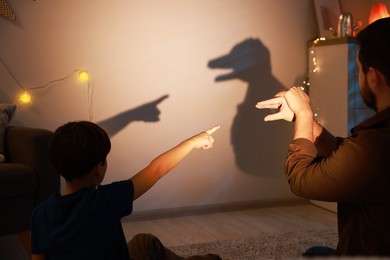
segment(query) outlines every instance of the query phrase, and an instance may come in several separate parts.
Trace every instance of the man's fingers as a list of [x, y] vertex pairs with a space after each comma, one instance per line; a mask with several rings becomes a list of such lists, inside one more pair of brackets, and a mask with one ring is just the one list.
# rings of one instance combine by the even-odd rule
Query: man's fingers
[[220, 125], [216, 125], [218, 126], [215, 126], [212, 128], [206, 131], [209, 135], [213, 134], [214, 132], [220, 128]]
[[256, 104], [256, 108], [261, 109], [276, 109], [280, 108], [281, 104], [282, 103], [277, 102], [274, 102], [270, 103], [258, 103]]
[[279, 112], [272, 114], [267, 115], [264, 119], [264, 121], [268, 121], [285, 120], [290, 122], [294, 121], [294, 113], [290, 111], [279, 111]]
[[264, 121], [273, 121], [283, 119], [283, 118], [280, 113], [276, 113], [268, 115], [264, 118]]
[[267, 100], [261, 101], [256, 104], [256, 108], [261, 109], [276, 109], [280, 108], [280, 107], [283, 102], [283, 98], [281, 97], [277, 97]]

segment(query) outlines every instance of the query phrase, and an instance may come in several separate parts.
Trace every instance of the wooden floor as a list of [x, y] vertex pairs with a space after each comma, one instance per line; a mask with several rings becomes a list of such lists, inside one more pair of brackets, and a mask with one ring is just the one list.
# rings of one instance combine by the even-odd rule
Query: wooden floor
[[169, 246], [177, 246], [188, 244], [210, 242], [222, 239], [235, 239], [248, 237], [262, 233], [275, 234], [290, 231], [315, 229], [332, 228], [337, 226], [336, 214], [309, 203], [298, 204], [285, 206], [265, 207], [235, 211], [228, 211], [215, 213], [167, 218], [147, 220], [125, 221], [123, 224], [125, 235], [128, 241], [135, 233], [151, 233], [160, 238], [164, 245]]
[[[330, 228], [336, 227], [336, 214], [309, 203], [302, 203], [298, 204], [281, 206], [270, 206], [243, 210], [229, 211], [224, 211], [213, 213], [186, 216], [168, 217], [158, 219], [142, 220], [132, 220], [131, 217], [123, 222], [123, 226], [126, 238], [128, 240], [137, 233], [152, 233], [158, 237], [167, 246], [178, 246], [187, 244], [211, 242], [222, 239], [235, 239], [247, 237], [261, 233], [276, 234], [289, 231]], [[25, 253], [21, 252], [22, 248], [16, 236], [8, 236], [6, 237], [0, 237], [0, 259], [15, 260], [26, 260]]]

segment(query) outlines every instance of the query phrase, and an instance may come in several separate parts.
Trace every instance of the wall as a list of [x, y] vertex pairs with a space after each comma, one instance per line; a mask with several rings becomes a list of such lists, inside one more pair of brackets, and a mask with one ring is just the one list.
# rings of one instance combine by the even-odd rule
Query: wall
[[[54, 82], [47, 87], [31, 91], [33, 102], [28, 106], [19, 105], [11, 124], [54, 129], [64, 122], [90, 119], [104, 127], [110, 134], [113, 148], [109, 156], [109, 166], [105, 183], [130, 177], [144, 167], [157, 155], [175, 145], [183, 139], [217, 124], [223, 127], [214, 135], [216, 148], [206, 151], [196, 150], [167, 176], [135, 203], [135, 211], [209, 205], [248, 201], [263, 201], [293, 199], [283, 174], [283, 163], [288, 143], [291, 137], [292, 126], [284, 122], [265, 123], [262, 118], [267, 114], [254, 108], [256, 101], [272, 97], [277, 92], [294, 84], [301, 84], [306, 74], [307, 41], [316, 38], [316, 22], [312, 0], [286, 0], [260, 1], [256, 0], [138, 1], [75, 1], [26, 0], [9, 2], [17, 17], [16, 23], [0, 17], [0, 57], [24, 88], [35, 87], [69, 75], [66, 79]], [[0, 102], [16, 102], [21, 89], [3, 66], [0, 66]], [[91, 75], [90, 89], [72, 73], [75, 69], [87, 69]]]
[[363, 27], [367, 26], [368, 23], [369, 11], [371, 7], [373, 1], [369, 0], [362, 1], [346, 0], [340, 0], [341, 10], [343, 12], [347, 13], [351, 13], [353, 17], [353, 22], [355, 23], [360, 20], [361, 20], [362, 24]]

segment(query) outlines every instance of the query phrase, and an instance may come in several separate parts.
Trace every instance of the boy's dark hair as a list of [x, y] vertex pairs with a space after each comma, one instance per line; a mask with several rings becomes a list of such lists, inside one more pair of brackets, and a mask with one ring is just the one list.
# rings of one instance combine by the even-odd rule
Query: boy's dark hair
[[100, 163], [104, 163], [111, 147], [111, 142], [106, 132], [99, 126], [91, 122], [85, 121], [79, 121], [77, 122], [70, 122], [59, 127], [54, 133], [49, 148], [49, 159], [54, 167], [67, 181], [71, 181], [75, 179], [80, 179], [87, 175], [94, 167]]
[[384, 76], [388, 85], [390, 85], [390, 17], [388, 18], [384, 18], [377, 20], [359, 32], [356, 38], [359, 46], [359, 53], [358, 58], [362, 66], [362, 69], [364, 73], [368, 72], [369, 67], [372, 67], [380, 71]]

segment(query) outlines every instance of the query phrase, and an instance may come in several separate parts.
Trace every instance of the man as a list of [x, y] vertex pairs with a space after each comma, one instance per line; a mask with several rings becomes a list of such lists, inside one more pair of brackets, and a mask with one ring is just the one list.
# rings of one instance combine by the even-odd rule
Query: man
[[286, 91], [278, 93], [275, 98], [257, 103], [256, 107], [260, 109], [268, 108], [280, 110], [276, 113], [266, 116], [264, 120], [269, 121], [278, 120], [295, 121], [293, 140], [290, 145], [285, 164], [286, 172], [291, 189], [296, 195], [310, 199], [338, 202], [338, 227], [339, 241], [336, 251], [337, 255], [370, 256], [390, 256], [390, 96], [390, 18], [383, 18], [369, 25], [358, 34], [357, 39], [359, 51], [356, 61], [359, 71], [359, 84], [361, 96], [366, 104], [376, 111], [375, 115], [351, 129], [351, 137], [347, 138], [334, 137], [314, 119], [310, 104], [310, 99], [300, 87], [293, 87]]

